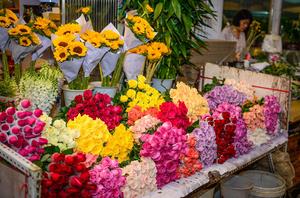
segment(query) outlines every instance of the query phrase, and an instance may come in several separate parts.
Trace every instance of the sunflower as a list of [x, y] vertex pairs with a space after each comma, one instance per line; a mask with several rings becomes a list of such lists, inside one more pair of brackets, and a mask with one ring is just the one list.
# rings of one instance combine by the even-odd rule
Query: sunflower
[[155, 36], [155, 32], [151, 29], [153, 28], [146, 28], [146, 36], [149, 40], [153, 40]]
[[66, 24], [61, 26], [60, 26], [57, 31], [56, 34], [57, 35], [59, 36], [71, 34], [79, 33], [81, 29], [81, 26], [78, 24]]
[[151, 48], [158, 51], [162, 54], [167, 54], [169, 51], [168, 47], [163, 43], [159, 42], [155, 42], [151, 43]]
[[5, 15], [4, 9], [0, 9], [0, 15]]
[[75, 40], [75, 36], [73, 35], [66, 35], [58, 37], [53, 40], [53, 44], [55, 48], [59, 48], [59, 47], [63, 48], [67, 48], [69, 47], [69, 43], [70, 43]]
[[105, 31], [101, 32], [101, 36], [102, 36], [107, 39], [110, 40], [116, 40], [120, 38], [120, 35], [115, 32], [111, 30], [103, 30]]
[[135, 23], [133, 27], [133, 29], [134, 33], [139, 34], [137, 35], [144, 34], [145, 33], [145, 29], [144, 26], [140, 25], [142, 24], [136, 23]]
[[32, 33], [31, 36], [32, 41], [35, 45], [39, 45], [41, 42], [38, 36], [34, 33]]
[[45, 30], [42, 30], [44, 34], [48, 37], [50, 37], [52, 33], [51, 30], [47, 29], [43, 29]]
[[34, 23], [34, 28], [42, 30], [45, 29], [47, 29], [51, 21], [48, 19], [40, 17], [38, 17]]
[[113, 50], [118, 50], [119, 49], [119, 45], [118, 42], [113, 42], [110, 44], [110, 48]]
[[124, 40], [120, 39], [117, 41], [119, 46], [123, 46], [124, 44]]
[[133, 15], [129, 14], [127, 16], [127, 20], [132, 21], [134, 17]]
[[8, 18], [12, 23], [16, 23], [18, 20], [18, 18], [14, 12], [8, 9], [5, 9], [6, 15]]
[[91, 7], [84, 7], [80, 9], [83, 14], [90, 14], [91, 9], [89, 8]]
[[51, 29], [57, 30], [57, 25], [52, 21], [50, 21], [49, 26]]
[[17, 28], [20, 35], [30, 35], [32, 31], [31, 28], [26, 25], [20, 24], [15, 27]]
[[4, 16], [0, 16], [0, 27], [7, 28], [9, 27], [11, 23], [9, 19], [8, 18]]
[[12, 36], [15, 36], [19, 34], [19, 32], [17, 28], [13, 28], [8, 30], [8, 34]]
[[86, 41], [89, 41], [95, 37], [101, 36], [99, 35], [101, 34], [97, 32], [92, 30], [87, 30], [86, 32], [80, 35], [80, 38]]
[[153, 49], [152, 47], [148, 47], [148, 54], [147, 56], [148, 60], [153, 61], [155, 61], [161, 58], [161, 53], [157, 50]]
[[66, 61], [69, 56], [68, 50], [65, 48], [56, 48], [55, 52], [54, 53], [54, 58], [57, 60], [55, 61], [61, 62]]
[[99, 48], [101, 45], [101, 39], [98, 37], [93, 37], [95, 38], [91, 38], [89, 41], [95, 48]]
[[86, 55], [87, 49], [87, 48], [82, 42], [78, 41], [75, 41], [71, 43], [69, 47], [70, 54], [72, 55], [76, 55], [82, 57]]
[[138, 16], [134, 16], [132, 19], [132, 22], [135, 23], [140, 23], [142, 20], [142, 18]]
[[147, 12], [149, 13], [153, 13], [154, 11], [152, 7], [148, 4], [147, 3], [146, 8]]
[[139, 46], [138, 46], [134, 48], [129, 50], [129, 52], [139, 54], [146, 54], [147, 52], [147, 47], [148, 49], [147, 45], [141, 45]]
[[32, 42], [28, 37], [22, 36], [21, 38], [20, 36], [19, 43], [20, 45], [26, 47], [30, 46], [32, 43]]

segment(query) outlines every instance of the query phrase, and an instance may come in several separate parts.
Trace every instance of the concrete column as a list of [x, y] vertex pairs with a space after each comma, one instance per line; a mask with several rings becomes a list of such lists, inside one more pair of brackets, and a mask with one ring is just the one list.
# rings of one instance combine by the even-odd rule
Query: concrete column
[[212, 9], [215, 11], [215, 15], [216, 15], [215, 19], [213, 18], [211, 18], [208, 22], [211, 28], [208, 28], [204, 31], [207, 33], [206, 35], [208, 39], [219, 39], [222, 29], [222, 24], [223, 8], [224, 0], [212, 0], [211, 2], [213, 5]]
[[280, 31], [280, 24], [282, 8], [282, 0], [271, 0], [270, 3], [270, 7], [269, 24], [269, 32], [270, 34], [279, 35]]

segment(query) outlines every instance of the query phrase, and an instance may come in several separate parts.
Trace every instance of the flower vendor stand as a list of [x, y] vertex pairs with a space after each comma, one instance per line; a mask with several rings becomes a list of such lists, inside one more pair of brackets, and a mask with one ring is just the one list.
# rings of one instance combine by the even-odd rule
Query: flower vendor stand
[[[16, 191], [18, 190], [22, 192], [23, 188], [25, 193], [22, 193], [23, 197], [36, 198], [40, 197], [40, 191], [41, 189], [40, 182], [42, 178], [42, 170], [37, 166], [28, 160], [23, 157], [12, 149], [1, 143], [0, 144], [0, 157], [6, 161], [10, 165], [6, 169], [8, 170], [7, 174], [0, 174], [0, 181], [6, 181], [12, 181], [16, 189], [15, 189], [10, 186], [6, 186], [1, 182], [0, 185], [1, 197], [7, 195], [6, 193], [19, 193], [17, 192], [11, 192], [11, 190]], [[5, 171], [4, 167], [5, 165], [1, 163], [1, 171]], [[23, 178], [24, 183], [19, 182]], [[14, 174], [10, 174], [10, 173], [14, 171]]]

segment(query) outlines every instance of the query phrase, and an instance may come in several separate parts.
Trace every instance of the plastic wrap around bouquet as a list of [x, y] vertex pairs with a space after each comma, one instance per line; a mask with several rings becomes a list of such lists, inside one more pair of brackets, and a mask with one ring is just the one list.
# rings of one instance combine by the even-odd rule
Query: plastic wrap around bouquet
[[12, 27], [12, 25], [16, 23], [18, 20], [18, 18], [15, 13], [8, 9], [4, 9], [0, 10], [0, 47], [1, 51], [5, 51], [6, 47], [7, 48], [9, 40], [8, 29]]
[[36, 50], [32, 55], [32, 60], [34, 61], [41, 57], [46, 50], [51, 46], [51, 40], [47, 37], [43, 36], [39, 34], [36, 35], [39, 37], [39, 38], [41, 42], [41, 47]]
[[7, 29], [5, 28], [0, 27], [0, 48], [2, 52], [5, 51], [6, 48], [9, 40], [9, 36], [7, 32]]
[[[125, 33], [124, 32], [125, 43], [128, 49], [131, 49], [148, 42], [149, 40], [153, 40], [156, 34], [153, 30], [153, 29], [146, 20], [138, 16], [133, 16], [132, 13], [128, 13], [126, 18]], [[142, 55], [133, 53], [128, 53], [125, 58], [124, 63], [124, 71], [126, 75], [127, 79], [136, 79], [136, 78], [141, 72], [146, 60], [146, 57]], [[139, 20], [134, 20], [137, 19]]]
[[87, 30], [86, 32], [81, 35], [81, 39], [85, 40], [86, 42], [85, 44], [88, 49], [86, 57], [83, 63], [83, 68], [85, 76], [86, 77], [90, 76], [91, 73], [100, 62], [103, 77], [109, 76], [113, 72], [115, 68], [121, 52], [122, 52], [127, 48], [123, 46], [124, 40], [118, 31], [111, 22], [100, 33], [91, 30]]

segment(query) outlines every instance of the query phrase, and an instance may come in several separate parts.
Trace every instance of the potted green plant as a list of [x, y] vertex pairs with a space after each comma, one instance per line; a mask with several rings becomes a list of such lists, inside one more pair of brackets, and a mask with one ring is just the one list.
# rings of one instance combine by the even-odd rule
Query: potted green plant
[[211, 4], [210, 0], [206, 4], [204, 1], [194, 0], [173, 0], [169, 1], [163, 0], [157, 0], [153, 1], [145, 0], [126, 0], [122, 9], [120, 18], [121, 17], [122, 19], [127, 11], [136, 9], [138, 13], [149, 21], [150, 25], [154, 28], [157, 34], [153, 40], [164, 42], [171, 50], [171, 54], [163, 58], [156, 71], [154, 77], [161, 79], [175, 79], [179, 67], [185, 64], [189, 64], [190, 55], [191, 55], [190, 51], [193, 49], [200, 53], [200, 49], [204, 47], [205, 45], [204, 41], [195, 34], [194, 30], [199, 25], [206, 25], [205, 20], [214, 16], [213, 10], [211, 8]]

